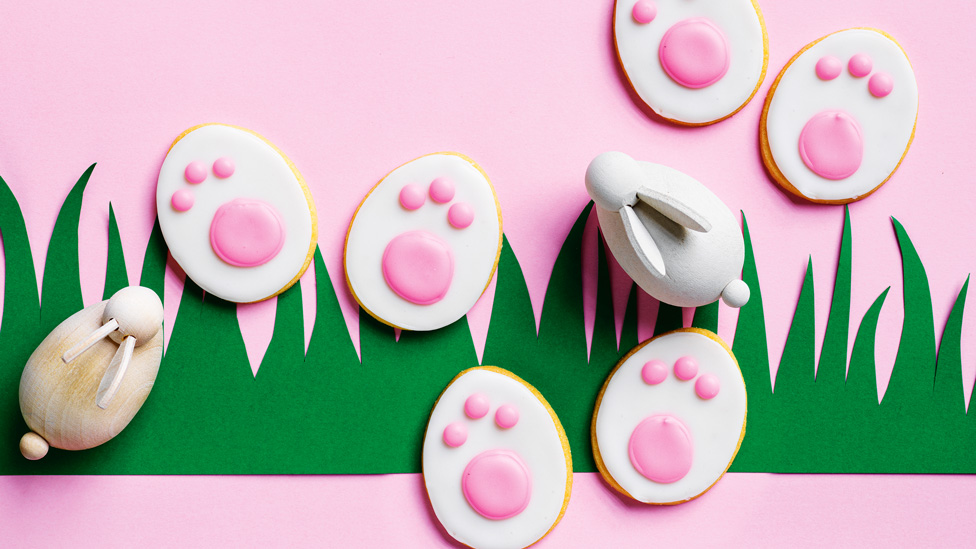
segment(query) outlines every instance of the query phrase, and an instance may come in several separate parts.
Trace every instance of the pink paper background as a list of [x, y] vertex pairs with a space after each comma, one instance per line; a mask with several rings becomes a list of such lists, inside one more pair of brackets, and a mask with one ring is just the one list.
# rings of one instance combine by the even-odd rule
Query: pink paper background
[[[617, 66], [610, 31], [612, 1], [478, 3], [453, 1], [308, 3], [194, 2], [151, 5], [32, 2], [0, 7], [4, 30], [0, 35], [0, 169], [25, 213], [39, 281], [48, 242], [61, 200], [89, 163], [99, 162], [85, 195], [81, 220], [81, 268], [85, 303], [99, 300], [103, 286], [109, 200], [118, 217], [131, 280], [137, 281], [154, 214], [155, 175], [170, 143], [184, 128], [214, 120], [256, 129], [286, 152], [302, 172], [319, 204], [320, 245], [354, 336], [358, 312], [344, 292], [340, 253], [347, 222], [366, 190], [391, 169], [412, 158], [438, 150], [459, 150], [479, 161], [493, 180], [503, 208], [506, 234], [520, 260], [538, 318], [551, 266], [568, 229], [587, 200], [581, 177], [590, 158], [610, 148], [678, 168], [706, 183], [732, 208], [748, 215], [761, 279], [773, 368], [778, 364], [809, 254], [813, 256], [819, 351], [830, 300], [844, 209], [798, 203], [772, 185], [763, 170], [756, 141], [762, 101], [775, 75], [798, 49], [826, 33], [852, 26], [877, 26], [895, 35], [911, 56], [922, 96], [915, 143], [897, 174], [875, 196], [851, 206], [854, 240], [852, 333], [879, 291], [892, 285], [879, 325], [879, 395], [887, 385], [902, 323], [900, 258], [888, 215], [903, 222], [929, 272], [938, 337], [959, 288], [976, 263], [970, 238], [976, 225], [971, 177], [974, 116], [972, 60], [976, 55], [976, 6], [969, 2], [940, 2], [938, 10], [905, 0], [766, 0], [762, 6], [770, 38], [770, 70], [756, 98], [734, 118], [709, 128], [685, 129], [658, 123], [634, 102]], [[426, 507], [418, 475], [368, 477], [69, 477], [0, 479], [0, 529], [18, 545], [133, 543], [136, 539], [163, 544], [403, 545], [444, 543]], [[972, 477], [731, 475], [698, 501], [675, 508], [650, 509], [624, 504], [593, 475], [579, 474], [567, 515], [547, 540], [552, 546], [669, 543], [865, 544], [926, 542], [963, 543], [974, 508]], [[253, 368], [257, 368], [273, 327], [274, 301], [239, 308]], [[963, 372], [967, 403], [975, 375], [973, 322], [964, 323]], [[493, 286], [468, 318], [479, 352], [485, 339]], [[181, 281], [174, 272], [165, 299], [170, 319], [177, 308]], [[731, 340], [735, 312], [723, 307], [721, 334]], [[641, 333], [647, 334], [653, 306], [645, 303]], [[310, 272], [302, 282], [309, 303], [315, 287]], [[627, 296], [617, 271], [616, 298]]]

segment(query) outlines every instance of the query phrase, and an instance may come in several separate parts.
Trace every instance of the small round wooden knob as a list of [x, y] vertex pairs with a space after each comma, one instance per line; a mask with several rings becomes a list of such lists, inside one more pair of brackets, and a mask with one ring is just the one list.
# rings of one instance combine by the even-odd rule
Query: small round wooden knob
[[103, 315], [103, 322], [107, 322], [111, 319], [115, 319], [119, 326], [118, 330], [113, 332], [109, 335], [115, 342], [120, 343], [126, 336], [134, 336], [137, 346], [147, 343], [154, 337], [161, 327], [163, 319], [163, 305], [155, 292], [147, 288], [138, 286], [130, 286], [120, 290], [111, 297], [106, 305]]
[[48, 453], [49, 445], [46, 440], [35, 432], [29, 432], [20, 439], [20, 450], [24, 457], [30, 460], [38, 460], [42, 458]]

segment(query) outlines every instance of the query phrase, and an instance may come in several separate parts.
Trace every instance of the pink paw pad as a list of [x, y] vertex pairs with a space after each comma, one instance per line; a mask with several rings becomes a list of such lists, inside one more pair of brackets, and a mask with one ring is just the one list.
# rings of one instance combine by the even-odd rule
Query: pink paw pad
[[478, 393], [474, 393], [466, 399], [464, 407], [465, 415], [472, 419], [479, 419], [485, 416], [489, 409], [489, 400], [484, 394]]
[[259, 266], [273, 259], [282, 249], [286, 237], [284, 224], [277, 210], [268, 203], [255, 199], [238, 198], [224, 204], [218, 208], [211, 223], [210, 232], [210, 241], [213, 250], [222, 260], [233, 266], [246, 267]]
[[212, 169], [216, 177], [223, 179], [226, 179], [234, 174], [236, 166], [232, 158], [226, 157], [220, 157], [212, 164]]
[[191, 209], [194, 203], [195, 199], [193, 192], [189, 189], [180, 189], [173, 193], [171, 200], [171, 205], [176, 211], [185, 212]]
[[674, 365], [674, 373], [677, 378], [683, 381], [687, 381], [694, 378], [698, 374], [699, 368], [698, 362], [692, 356], [686, 356], [678, 359]]
[[717, 376], [710, 374], [704, 374], [695, 381], [695, 390], [697, 395], [704, 400], [709, 400], [717, 396], [720, 390], [720, 382]]
[[442, 436], [444, 443], [453, 448], [459, 447], [466, 442], [468, 434], [467, 428], [462, 422], [454, 422], [445, 427]]
[[449, 246], [438, 237], [428, 232], [419, 230], [404, 233], [392, 239], [387, 246], [382, 257], [382, 267], [384, 278], [391, 289], [398, 295], [409, 302], [421, 305], [429, 305], [439, 301], [448, 293], [454, 273], [454, 256]]
[[666, 378], [668, 374], [668, 368], [666, 364], [658, 359], [646, 362], [641, 371], [642, 379], [649, 385], [657, 385], [663, 382]]
[[692, 18], [678, 22], [669, 29], [662, 38], [659, 49], [659, 59], [664, 70], [675, 82], [687, 88], [698, 89], [707, 87], [721, 80], [727, 72], [730, 64], [729, 44], [723, 31], [707, 18]]
[[453, 181], [445, 177], [438, 177], [432, 181], [429, 187], [429, 193], [432, 199], [436, 202], [442, 204], [449, 202], [454, 198], [455, 192], [455, 187]]
[[426, 202], [426, 196], [421, 186], [415, 183], [411, 183], [404, 186], [401, 190], [399, 196], [399, 201], [404, 208], [411, 211], [419, 209]]
[[522, 458], [515, 452], [503, 449], [491, 449], [476, 455], [466, 466], [462, 475], [462, 490], [465, 498], [472, 508], [484, 517], [493, 520], [501, 520], [513, 517], [521, 513], [527, 506], [531, 498], [532, 490], [532, 482], [529, 470]]
[[204, 163], [199, 161], [193, 161], [187, 165], [184, 172], [184, 176], [187, 181], [192, 184], [198, 184], [203, 182], [207, 178], [208, 172]]
[[640, 24], [646, 24], [652, 22], [657, 15], [658, 10], [656, 4], [653, 0], [639, 0], [634, 6], [632, 10], [632, 16], [635, 21]]
[[668, 414], [659, 414], [645, 418], [634, 430], [629, 441], [628, 450], [631, 463], [640, 474], [652, 481], [660, 483], [671, 483], [679, 481], [687, 475], [693, 463], [693, 441], [690, 433], [684, 423], [677, 418]]
[[504, 429], [509, 429], [513, 427], [518, 423], [519, 417], [519, 412], [517, 406], [510, 404], [505, 404], [496, 409], [495, 421], [498, 426]]
[[869, 75], [873, 68], [873, 61], [867, 54], [859, 53], [851, 57], [848, 63], [848, 69], [851, 75], [857, 78], [860, 78]]
[[813, 116], [802, 129], [799, 140], [799, 153], [805, 165], [816, 174], [829, 180], [842, 180], [854, 174], [860, 166], [863, 157], [864, 145], [861, 129], [855, 118], [842, 111], [836, 110], [825, 110]]

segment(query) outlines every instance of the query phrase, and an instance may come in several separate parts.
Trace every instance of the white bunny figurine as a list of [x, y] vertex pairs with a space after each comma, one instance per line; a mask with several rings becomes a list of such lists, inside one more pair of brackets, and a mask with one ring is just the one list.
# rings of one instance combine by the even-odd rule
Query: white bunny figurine
[[21, 437], [20, 450], [27, 459], [41, 459], [51, 446], [69, 450], [87, 449], [102, 444], [115, 436], [126, 426], [143, 404], [155, 381], [162, 355], [162, 334], [163, 306], [155, 292], [145, 287], [130, 286], [115, 293], [110, 299], [88, 307], [66, 319], [43, 340], [28, 360], [20, 382], [20, 402], [22, 414], [31, 431]]
[[734, 215], [720, 199], [695, 179], [675, 169], [647, 162], [639, 162], [622, 152], [607, 152], [596, 157], [589, 165], [585, 179], [587, 191], [594, 201], [603, 235], [612, 253], [623, 268], [645, 292], [662, 302], [681, 307], [694, 307], [709, 304], [721, 297], [728, 306], [740, 307], [746, 304], [750, 295], [749, 287], [740, 279], [744, 257], [744, 246], [741, 231]]

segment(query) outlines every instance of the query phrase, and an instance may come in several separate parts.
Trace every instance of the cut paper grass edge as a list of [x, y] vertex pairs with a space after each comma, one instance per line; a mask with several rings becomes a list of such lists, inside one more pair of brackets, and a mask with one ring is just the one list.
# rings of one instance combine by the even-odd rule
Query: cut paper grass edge
[[[316, 316], [306, 354], [300, 284], [279, 296], [273, 336], [256, 376], [251, 372], [234, 305], [208, 295], [187, 279], [170, 342], [150, 398], [128, 427], [111, 442], [84, 452], [53, 451], [43, 460], [31, 463], [18, 454], [18, 439], [27, 431], [16, 396], [21, 372], [33, 349], [53, 327], [82, 307], [78, 262], [78, 226], [82, 197], [94, 165], [81, 176], [61, 208], [47, 253], [41, 307], [23, 214], [8, 186], [0, 178], [0, 232], [7, 261], [0, 341], [0, 474], [355, 474], [420, 472], [420, 445], [429, 412], [444, 386], [459, 372], [478, 363], [466, 319], [429, 333], [403, 332], [398, 342], [391, 328], [360, 314], [361, 361], [349, 336], [332, 283], [319, 251], [315, 252]], [[852, 244], [850, 216], [846, 210], [835, 281], [816, 377], [812, 258], [799, 294], [773, 392], [762, 293], [748, 223], [742, 215], [746, 250], [743, 278], [752, 290], [752, 300], [739, 312], [733, 347], [750, 395], [747, 432], [731, 471], [811, 473], [976, 473], [976, 428], [966, 414], [961, 369], [961, 338], [968, 277], [957, 295], [937, 350], [931, 294], [925, 269], [903, 225], [891, 219], [902, 257], [904, 323], [892, 377], [883, 400], [878, 404], [874, 357], [878, 318], [890, 291], [884, 288], [859, 322], [849, 360]], [[590, 418], [601, 385], [618, 360], [637, 344], [637, 286], [628, 299], [618, 348], [605, 247], [599, 244], [597, 298], [589, 361], [584, 326], [581, 262], [584, 226], [593, 206], [589, 203], [579, 215], [558, 254], [546, 292], [538, 333], [523, 273], [507, 239], [503, 242], [493, 307], [482, 363], [505, 367], [535, 386], [548, 399], [567, 432], [576, 472], [595, 472], [590, 439]], [[128, 284], [118, 225], [110, 208], [104, 298]], [[157, 223], [147, 243], [140, 283], [162, 295], [167, 250]], [[654, 334], [682, 327], [682, 309], [660, 304]], [[715, 331], [719, 321], [717, 302], [695, 310], [692, 325]]]

